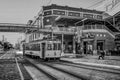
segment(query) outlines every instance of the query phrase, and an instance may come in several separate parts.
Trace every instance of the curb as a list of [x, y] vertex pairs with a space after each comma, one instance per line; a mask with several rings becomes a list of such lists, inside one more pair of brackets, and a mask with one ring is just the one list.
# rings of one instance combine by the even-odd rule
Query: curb
[[73, 63], [78, 64], [82, 64], [83, 65], [96, 67], [107, 68], [111, 69], [120, 70], [120, 66], [111, 65], [101, 64], [94, 63], [82, 62], [77, 62], [64, 60], [60, 60], [63, 61]]

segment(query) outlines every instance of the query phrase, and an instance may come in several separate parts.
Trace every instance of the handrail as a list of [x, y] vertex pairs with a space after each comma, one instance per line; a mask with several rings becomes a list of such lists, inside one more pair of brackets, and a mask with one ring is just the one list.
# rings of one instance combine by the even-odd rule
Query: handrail
[[109, 27], [105, 26], [103, 27], [107, 30], [112, 34], [114, 35], [116, 34], [109, 29], [107, 28]]
[[12, 25], [23, 26], [23, 25], [26, 26], [28, 24], [21, 24], [9, 23], [0, 23], [0, 25]]
[[105, 22], [107, 22], [117, 30], [120, 31], [108, 21]]
[[72, 32], [76, 32], [76, 28], [67, 28], [63, 27], [65, 28], [54, 27], [53, 30], [54, 31], [55, 30], [59, 31]]

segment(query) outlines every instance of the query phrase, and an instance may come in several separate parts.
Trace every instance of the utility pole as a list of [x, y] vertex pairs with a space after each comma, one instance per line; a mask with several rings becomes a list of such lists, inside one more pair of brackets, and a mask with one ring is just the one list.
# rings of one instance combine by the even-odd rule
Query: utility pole
[[[87, 18], [83, 18], [85, 19], [79, 21], [75, 23], [76, 28], [77, 27], [77, 31], [78, 43], [81, 48], [80, 50], [82, 50], [82, 55], [84, 52], [83, 51], [83, 47], [81, 39], [82, 37], [84, 24], [84, 21], [88, 19]], [[82, 26], [77, 26], [77, 24], [80, 23], [82, 22]]]
[[2, 37], [3, 49], [5, 52], [4, 43], [4, 35], [2, 35]]
[[4, 43], [5, 38], [3, 34], [2, 36], [2, 40]]

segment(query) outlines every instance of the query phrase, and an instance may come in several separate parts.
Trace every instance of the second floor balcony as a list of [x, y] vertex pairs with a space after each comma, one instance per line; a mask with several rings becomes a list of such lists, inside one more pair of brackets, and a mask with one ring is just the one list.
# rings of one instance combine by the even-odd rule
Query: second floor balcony
[[112, 31], [109, 30], [106, 26], [102, 25], [86, 25], [82, 26], [69, 26], [68, 28], [64, 27], [54, 27], [52, 28], [53, 32], [58, 33], [70, 34], [74, 34], [78, 31], [84, 31], [82, 32], [87, 31], [92, 31], [90, 30], [95, 31], [102, 31], [102, 32], [106, 30], [111, 33], [113, 34]]

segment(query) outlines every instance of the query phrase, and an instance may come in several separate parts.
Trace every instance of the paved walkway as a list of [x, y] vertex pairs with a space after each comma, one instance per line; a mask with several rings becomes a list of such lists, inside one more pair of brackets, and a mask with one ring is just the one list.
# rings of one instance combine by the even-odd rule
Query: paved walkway
[[119, 69], [120, 71], [120, 56], [105, 56], [105, 59], [103, 60], [98, 60], [98, 56], [86, 55], [88, 56], [86, 56], [79, 58], [61, 58], [61, 60], [67, 61], [71, 62], [76, 63], [87, 65], [98, 66], [110, 68]]

